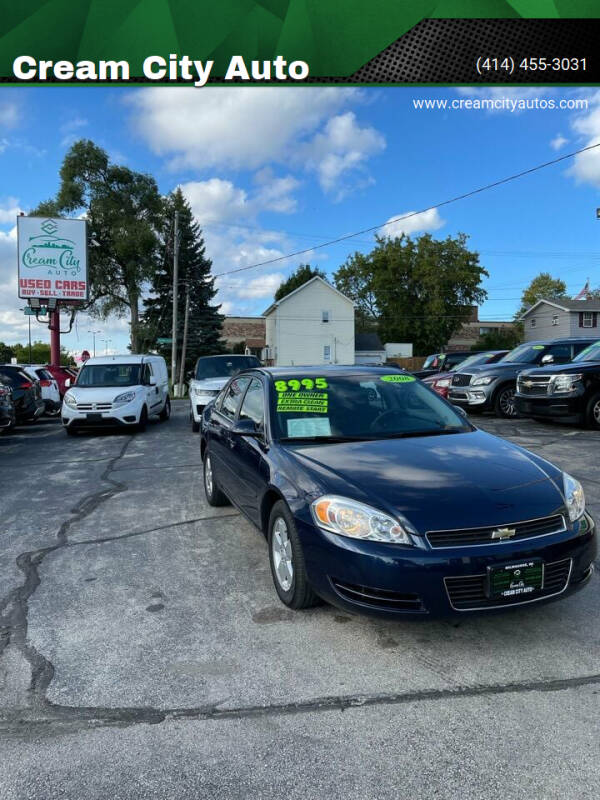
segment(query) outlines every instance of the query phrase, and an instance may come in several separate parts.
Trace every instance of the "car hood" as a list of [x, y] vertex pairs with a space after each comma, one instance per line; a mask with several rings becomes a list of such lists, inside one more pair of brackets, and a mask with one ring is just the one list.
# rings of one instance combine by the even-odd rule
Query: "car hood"
[[311, 474], [312, 481], [301, 481], [308, 493], [348, 496], [392, 513], [408, 521], [421, 535], [429, 530], [450, 529], [504, 524], [546, 516], [564, 509], [564, 499], [558, 486], [562, 486], [561, 473], [554, 465], [517, 446], [479, 430], [467, 433], [426, 437], [324, 445], [287, 445], [286, 449], [291, 458]]
[[79, 387], [75, 385], [70, 387], [67, 391], [70, 395], [74, 397], [77, 403], [112, 403], [117, 396], [126, 392], [134, 392], [138, 394], [143, 391], [143, 387], [136, 385], [132, 386], [90, 387]]
[[225, 385], [229, 379], [228, 375], [227, 377], [212, 378], [203, 380], [193, 379], [190, 381], [190, 385], [197, 389], [201, 389], [209, 391], [220, 391]]
[[[465, 374], [478, 375], [478, 376], [491, 374], [492, 375], [499, 374], [499, 375], [519, 372], [531, 365], [526, 363], [514, 362], [502, 363], [504, 362], [498, 362], [493, 364], [481, 365], [465, 368]], [[457, 374], [463, 371], [459, 368], [452, 374]]]
[[597, 367], [599, 362], [587, 361], [589, 362], [582, 362], [566, 364], [559, 364], [533, 368], [521, 371], [521, 375], [537, 375], [542, 376], [546, 375], [578, 373], [587, 366]]

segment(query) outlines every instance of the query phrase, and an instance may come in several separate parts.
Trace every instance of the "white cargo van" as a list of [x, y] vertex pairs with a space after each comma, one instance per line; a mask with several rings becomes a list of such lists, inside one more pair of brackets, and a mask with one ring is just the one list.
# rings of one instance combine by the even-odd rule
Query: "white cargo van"
[[70, 383], [64, 396], [61, 415], [64, 428], [69, 435], [75, 434], [77, 430], [113, 426], [122, 426], [143, 430], [149, 417], [157, 414], [161, 420], [168, 420], [171, 411], [166, 363], [162, 357], [153, 355], [116, 355], [90, 358], [81, 368], [75, 382]]

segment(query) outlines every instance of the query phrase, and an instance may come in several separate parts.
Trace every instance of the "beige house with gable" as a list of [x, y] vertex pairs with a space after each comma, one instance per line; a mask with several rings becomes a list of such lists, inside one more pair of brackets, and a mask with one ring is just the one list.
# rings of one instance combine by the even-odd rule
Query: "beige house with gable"
[[316, 276], [267, 308], [263, 313], [266, 323], [266, 344], [264, 362], [270, 365], [279, 366], [334, 364], [354, 364], [355, 349], [354, 302], [320, 277]]

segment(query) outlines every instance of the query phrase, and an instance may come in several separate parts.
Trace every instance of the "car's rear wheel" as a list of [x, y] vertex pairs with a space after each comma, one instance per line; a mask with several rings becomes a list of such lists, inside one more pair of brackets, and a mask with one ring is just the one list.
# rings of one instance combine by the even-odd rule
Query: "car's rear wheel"
[[587, 425], [594, 429], [600, 429], [600, 392], [592, 396], [588, 404], [586, 418]]
[[171, 412], [171, 407], [170, 398], [167, 396], [163, 410], [160, 412], [159, 417], [161, 421], [166, 421], [170, 418]]
[[510, 385], [500, 388], [495, 397], [494, 408], [496, 415], [503, 418], [516, 418], [518, 414], [515, 402], [515, 387]]
[[209, 505], [215, 507], [223, 506], [229, 504], [229, 500], [218, 486], [214, 474], [211, 455], [207, 452], [204, 459], [204, 486], [206, 498]]
[[302, 548], [293, 518], [285, 502], [279, 500], [273, 507], [269, 520], [268, 539], [270, 565], [273, 579], [278, 596], [285, 605], [293, 609], [301, 609], [310, 607], [319, 603], [319, 599], [312, 589], [308, 581]]

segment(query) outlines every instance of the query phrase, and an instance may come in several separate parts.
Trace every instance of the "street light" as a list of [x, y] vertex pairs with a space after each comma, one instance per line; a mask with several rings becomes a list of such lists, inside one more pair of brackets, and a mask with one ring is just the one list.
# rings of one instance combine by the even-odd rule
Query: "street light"
[[95, 358], [96, 354], [95, 341], [96, 334], [102, 333], [102, 331], [100, 330], [88, 330], [88, 334], [89, 333], [93, 335], [93, 355]]
[[110, 339], [103, 339], [99, 341], [101, 341], [103, 342], [105, 346], [104, 348], [105, 352], [104, 354], [107, 355], [108, 353], [108, 345], [113, 341]]

